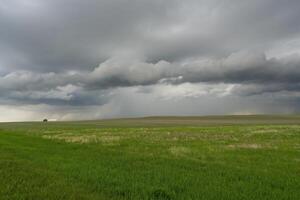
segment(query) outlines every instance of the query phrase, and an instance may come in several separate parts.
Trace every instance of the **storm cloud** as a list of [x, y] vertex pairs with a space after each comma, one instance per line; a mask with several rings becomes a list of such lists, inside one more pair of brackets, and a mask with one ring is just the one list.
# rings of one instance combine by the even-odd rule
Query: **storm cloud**
[[[0, 0], [0, 103], [3, 110], [9, 110], [13, 106], [22, 110], [26, 108], [35, 113], [28, 120], [39, 118], [46, 108], [48, 114], [58, 119], [76, 119], [82, 117], [87, 119], [107, 117], [177, 114], [188, 115], [244, 113], [296, 112], [299, 110], [300, 84], [300, 2], [296, 0], [253, 0], [249, 1], [189, 0], [185, 1], [173, 0], [155, 0], [151, 1], [141, 0], [92, 0], [88, 1], [74, 0]], [[217, 101], [223, 101], [225, 109], [217, 108]], [[75, 114], [80, 110], [89, 112], [82, 116]], [[152, 100], [147, 107], [143, 102], [145, 98]], [[185, 106], [185, 110], [178, 109], [178, 102]], [[228, 106], [233, 101], [243, 106]], [[164, 105], [170, 105], [168, 109], [161, 109]], [[201, 105], [209, 108], [206, 110], [200, 109]], [[256, 104], [250, 103], [255, 98]], [[148, 109], [137, 105], [145, 105]]]

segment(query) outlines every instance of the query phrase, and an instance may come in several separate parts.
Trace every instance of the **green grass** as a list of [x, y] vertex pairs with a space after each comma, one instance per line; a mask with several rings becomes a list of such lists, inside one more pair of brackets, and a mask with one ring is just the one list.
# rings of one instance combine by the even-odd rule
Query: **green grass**
[[94, 121], [68, 122], [62, 122], [0, 123], [0, 199], [132, 199], [229, 199], [247, 199], [300, 199], [300, 116], [213, 116], [211, 117], [155, 117], [135, 119], [125, 119]]

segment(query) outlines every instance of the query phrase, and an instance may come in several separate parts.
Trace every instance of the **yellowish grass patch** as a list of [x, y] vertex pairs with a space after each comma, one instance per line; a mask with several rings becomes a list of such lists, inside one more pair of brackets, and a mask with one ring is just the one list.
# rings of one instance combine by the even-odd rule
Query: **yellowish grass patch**
[[255, 130], [251, 132], [253, 133], [276, 133], [280, 131], [276, 129], [259, 129], [261, 130]]
[[47, 135], [41, 136], [46, 139], [51, 139], [62, 140], [69, 143], [79, 143], [83, 144], [88, 143], [96, 143], [100, 142], [104, 144], [114, 144], [120, 140], [122, 138], [119, 136], [111, 136], [103, 135], [105, 136], [97, 135], [83, 135], [65, 134], [60, 134], [56, 135]]
[[191, 152], [191, 151], [190, 149], [186, 147], [181, 147], [176, 146], [169, 148], [170, 153], [176, 156], [183, 156]]
[[233, 149], [275, 149], [278, 147], [274, 146], [267, 144], [258, 144], [254, 143], [250, 144], [245, 143], [243, 144], [233, 144], [227, 145], [228, 148]]

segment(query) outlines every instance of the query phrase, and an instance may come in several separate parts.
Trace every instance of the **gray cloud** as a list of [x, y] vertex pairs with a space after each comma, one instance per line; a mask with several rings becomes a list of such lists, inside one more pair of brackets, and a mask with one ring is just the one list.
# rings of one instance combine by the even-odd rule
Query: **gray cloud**
[[[115, 98], [122, 99], [126, 94], [120, 91], [138, 87], [137, 95], [152, 95], [170, 101], [177, 96], [187, 98], [214, 98], [253, 98], [269, 99], [270, 93], [279, 103], [292, 105], [297, 111], [300, 76], [300, 15], [299, 11], [300, 4], [299, 0], [249, 0], [245, 1], [193, 0], [182, 1], [178, 0], [129, 0], [92, 0], [88, 1], [76, 0], [2, 0], [0, 4], [0, 105], [18, 105], [22, 106], [40, 104], [57, 107], [65, 110], [89, 106], [105, 106], [113, 102], [124, 105]], [[128, 100], [133, 102], [134, 95], [130, 95]], [[157, 105], [153, 100], [153, 108]], [[210, 106], [213, 114], [214, 106]], [[192, 106], [196, 102], [190, 102]]]
[[260, 48], [264, 50], [278, 42], [291, 39], [299, 36], [299, 1], [295, 0], [283, 1], [279, 0], [253, 1], [243, 1], [233, 0], [226, 2], [202, 0], [200, 1], [190, 0], [182, 2], [177, 0], [131, 1], [116, 0], [108, 1], [55, 0], [49, 1], [27, 0], [5, 0], [0, 3], [0, 17], [1, 31], [0, 44], [1, 60], [3, 67], [50, 71], [58, 71], [68, 69], [92, 69], [99, 63], [112, 56], [129, 52], [143, 56], [150, 61], [166, 60], [171, 62], [198, 56], [226, 56], [246, 48]]
[[10, 98], [28, 103], [26, 100], [32, 100], [33, 104], [39, 101], [49, 104], [77, 104], [75, 105], [102, 103], [98, 96], [106, 90], [112, 89], [116, 87], [124, 87], [144, 85], [163, 84], [204, 83], [214, 83], [237, 84], [235, 93], [241, 95], [255, 95], [267, 92], [294, 91], [299, 91], [300, 71], [300, 55], [295, 55], [279, 59], [273, 58], [267, 59], [265, 54], [245, 52], [239, 52], [222, 59], [204, 59], [191, 62], [187, 64], [171, 63], [164, 61], [160, 61], [154, 64], [128, 58], [112, 58], [102, 63], [96, 68], [90, 72], [75, 71], [64, 73], [51, 73], [13, 72], [0, 77], [0, 89], [6, 98]]

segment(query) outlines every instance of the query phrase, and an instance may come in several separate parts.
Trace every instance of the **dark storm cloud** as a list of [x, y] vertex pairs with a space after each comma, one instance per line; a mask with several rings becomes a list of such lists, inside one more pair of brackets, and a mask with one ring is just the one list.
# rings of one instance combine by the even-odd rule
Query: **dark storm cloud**
[[183, 77], [183, 80], [194, 82], [216, 82], [233, 83], [242, 84], [255, 83], [259, 84], [282, 83], [296, 83], [300, 81], [300, 55], [294, 55], [286, 57], [280, 59], [272, 58], [268, 58], [262, 53], [238, 52], [240, 53], [235, 53], [224, 59], [214, 60], [205, 60], [198, 62], [190, 63], [183, 68], [187, 71]]
[[[1, 34], [0, 43], [2, 44], [1, 52], [11, 51], [2, 59], [7, 60], [7, 67], [25, 68], [29, 69], [49, 71], [54, 71], [69, 68], [93, 68], [102, 60], [110, 56], [121, 51], [136, 51], [143, 37], [139, 30], [146, 22], [145, 26], [153, 20], [157, 22], [160, 18], [161, 23], [167, 23], [171, 18], [165, 15], [165, 10], [175, 7], [161, 1], [125, 1], [121, 0], [103, 1], [93, 0], [89, 1], [73, 0], [66, 0], [62, 1], [58, 0], [49, 1], [23, 0], [14, 0], [10, 1], [5, 1], [0, 4], [1, 14], [0, 13]], [[14, 57], [17, 63], [10, 62]]]
[[[202, 59], [191, 62], [187, 64], [173, 63], [162, 61], [154, 64], [144, 62], [120, 59], [111, 59], [101, 64], [89, 74], [87, 74], [87, 81], [84, 85], [88, 88], [94, 88], [127, 86], [159, 84], [178, 84], [187, 82], [194, 83], [220, 83], [246, 85], [262, 85], [256, 89], [259, 94], [265, 91], [261, 88], [266, 88], [266, 92], [289, 90], [297, 91], [300, 80], [300, 55], [293, 55], [282, 58], [267, 58], [264, 53], [250, 52], [237, 52], [225, 58], [219, 59]], [[254, 93], [254, 87], [249, 94]]]
[[[109, 60], [99, 65], [90, 75], [89, 82], [90, 86], [99, 87], [108, 86], [123, 86], [146, 85], [158, 83], [173, 83], [177, 84], [187, 82], [233, 83], [240, 84], [280, 84], [289, 86], [300, 81], [300, 56], [296, 55], [278, 59], [273, 58], [267, 59], [265, 55], [258, 53], [241, 52], [233, 54], [226, 58], [220, 59], [202, 59], [186, 64], [170, 63], [163, 61], [154, 64], [142, 62], [131, 62], [115, 59]], [[278, 90], [285, 88], [280, 87]]]
[[[87, 106], [108, 104], [115, 88], [156, 85], [177, 85], [186, 83], [221, 84], [234, 85], [228, 95], [248, 96], [263, 95], [267, 93], [278, 93], [294, 99], [300, 89], [300, 54], [288, 55], [295, 52], [284, 51], [284, 55], [267, 55], [274, 49], [281, 51], [288, 42], [300, 40], [300, 0], [248, 0], [244, 1], [236, 0], [225, 1], [213, 0], [108, 0], [91, 0], [87, 1], [77, 0], [0, 0], [0, 104], [34, 104]], [[148, 94], [152, 91], [146, 88]], [[300, 52], [300, 48], [293, 51]]]
[[295, 0], [284, 1], [276, 0], [261, 0], [243, 1], [233, 0], [224, 2], [215, 0], [186, 1], [172, 0], [155, 0], [151, 1], [141, 0], [116, 0], [106, 1], [92, 0], [88, 1], [74, 0], [53, 0], [49, 1], [27, 0], [2, 0], [0, 4], [0, 20], [1, 30], [0, 37], [1, 67], [12, 69], [13, 68], [43, 71], [59, 71], [67, 69], [92, 69], [99, 63], [114, 55], [129, 52], [143, 56], [150, 61], [166, 60], [170, 62], [177, 61], [194, 56], [227, 56], [234, 52], [253, 47], [264, 48], [280, 40], [288, 39], [299, 35], [300, 24], [299, 1]]
[[48, 73], [16, 72], [10, 73], [0, 77], [0, 90], [3, 97], [10, 98], [27, 104], [29, 100], [36, 104], [39, 101], [48, 104], [72, 104], [76, 105], [87, 104], [93, 105], [98, 102], [101, 105], [103, 102], [100, 97], [103, 91], [118, 87], [124, 87], [144, 85], [163, 84], [200, 83], [209, 83], [214, 84], [218, 83], [233, 84], [239, 85], [234, 88], [233, 93], [244, 96], [283, 91], [299, 91], [300, 73], [300, 55], [295, 55], [279, 59], [273, 58], [268, 58], [262, 53], [239, 52], [222, 59], [202, 59], [185, 64], [173, 63], [162, 61], [154, 64], [131, 59], [132, 58], [114, 58], [101, 63], [98, 67], [91, 71], [75, 71], [67, 73]]

